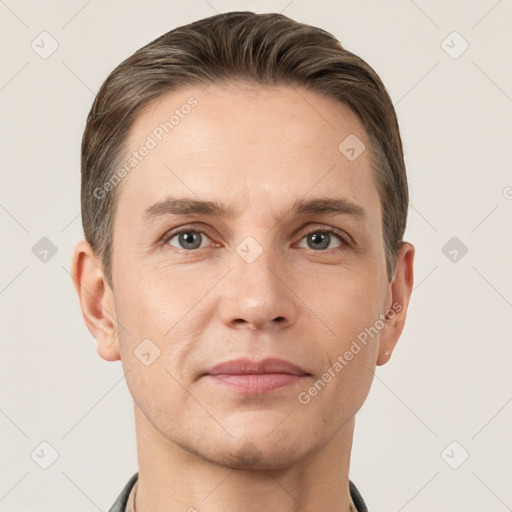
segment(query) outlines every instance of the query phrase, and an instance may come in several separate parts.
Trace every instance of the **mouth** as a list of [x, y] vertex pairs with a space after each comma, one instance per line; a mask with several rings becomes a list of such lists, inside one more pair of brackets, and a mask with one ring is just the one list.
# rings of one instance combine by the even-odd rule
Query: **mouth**
[[312, 375], [289, 361], [273, 358], [268, 358], [258, 362], [247, 359], [240, 359], [224, 362], [206, 370], [202, 375], [213, 383], [243, 394], [264, 394], [278, 391], [290, 386], [299, 384]]

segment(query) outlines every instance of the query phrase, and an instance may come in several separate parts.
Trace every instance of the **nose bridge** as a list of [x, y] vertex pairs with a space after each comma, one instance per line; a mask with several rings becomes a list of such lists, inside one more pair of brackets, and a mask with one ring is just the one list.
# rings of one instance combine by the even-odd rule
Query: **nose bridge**
[[279, 276], [283, 267], [282, 254], [274, 250], [272, 232], [268, 236], [260, 235], [258, 241], [255, 236], [247, 236], [236, 246], [233, 255], [229, 279], [226, 284], [229, 288], [224, 296], [223, 314], [225, 323], [234, 322], [238, 324], [243, 320], [254, 327], [262, 327], [273, 320], [288, 324], [294, 321], [296, 314], [296, 307], [289, 285], [285, 285], [286, 276]]
[[282, 265], [280, 252], [275, 250], [273, 239], [273, 231], [269, 233], [259, 235], [257, 240], [254, 236], [248, 236], [241, 241], [235, 249], [236, 256], [233, 261], [234, 271], [242, 281], [252, 285], [254, 289], [262, 287], [262, 291], [269, 292], [280, 293], [282, 285], [278, 276]]

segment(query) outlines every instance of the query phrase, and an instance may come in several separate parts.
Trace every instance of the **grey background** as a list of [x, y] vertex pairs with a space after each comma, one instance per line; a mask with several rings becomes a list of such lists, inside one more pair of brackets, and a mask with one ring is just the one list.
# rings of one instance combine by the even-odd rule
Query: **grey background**
[[[2, 319], [0, 415], [1, 448], [0, 511], [107, 510], [137, 467], [132, 401], [119, 362], [107, 363], [96, 354], [96, 343], [84, 325], [69, 272], [73, 245], [82, 238], [79, 196], [80, 139], [93, 97], [110, 70], [141, 46], [174, 27], [220, 12], [232, 10], [276, 11], [327, 30], [376, 69], [391, 92], [401, 126], [410, 182], [411, 206], [406, 238], [416, 246], [415, 285], [405, 331], [389, 364], [379, 368], [368, 399], [357, 417], [350, 475], [372, 511], [512, 511], [512, 457], [510, 439], [512, 416], [511, 355], [512, 247], [510, 233], [512, 187], [510, 142], [512, 134], [511, 0], [453, 1], [274, 1], [254, 2], [213, 0], [128, 2], [117, 0], [30, 1], [0, 0], [2, 147], [2, 183], [0, 205], [3, 244], [0, 287]], [[30, 45], [51, 50], [52, 37], [59, 44], [55, 52], [44, 59]], [[53, 449], [59, 456], [46, 470], [40, 466], [50, 464]]]

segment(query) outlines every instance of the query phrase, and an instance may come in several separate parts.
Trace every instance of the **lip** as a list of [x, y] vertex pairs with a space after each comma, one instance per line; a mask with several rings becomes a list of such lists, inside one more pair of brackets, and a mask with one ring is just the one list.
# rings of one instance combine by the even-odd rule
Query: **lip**
[[251, 375], [274, 374], [285, 374], [301, 376], [309, 375], [305, 370], [290, 362], [282, 359], [274, 358], [267, 358], [260, 361], [255, 361], [248, 359], [243, 358], [224, 362], [214, 366], [204, 371], [204, 374], [216, 376], [221, 374], [226, 375]]
[[243, 394], [264, 394], [274, 392], [279, 390], [299, 383], [311, 374], [296, 365], [288, 361], [275, 358], [268, 358], [261, 361], [255, 361], [247, 359], [238, 359], [221, 363], [205, 371], [202, 376], [221, 386], [229, 388], [233, 391]]

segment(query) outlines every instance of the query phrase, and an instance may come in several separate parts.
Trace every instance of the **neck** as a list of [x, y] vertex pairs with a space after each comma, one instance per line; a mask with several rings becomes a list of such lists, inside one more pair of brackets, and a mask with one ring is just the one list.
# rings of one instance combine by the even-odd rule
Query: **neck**
[[197, 512], [206, 509], [210, 512], [219, 512], [227, 510], [243, 510], [247, 512], [258, 512], [262, 510], [278, 510], [282, 512], [314, 511], [333, 512], [347, 512], [355, 510], [350, 496], [348, 475], [354, 427], [354, 418], [346, 422], [331, 441], [321, 448], [297, 460], [288, 467], [275, 469], [275, 461], [269, 462], [267, 470], [261, 463], [259, 469], [239, 469], [220, 464], [188, 449], [165, 437], [153, 426], [139, 408], [135, 405], [135, 416], [139, 473], [136, 492], [135, 507], [136, 512]]

